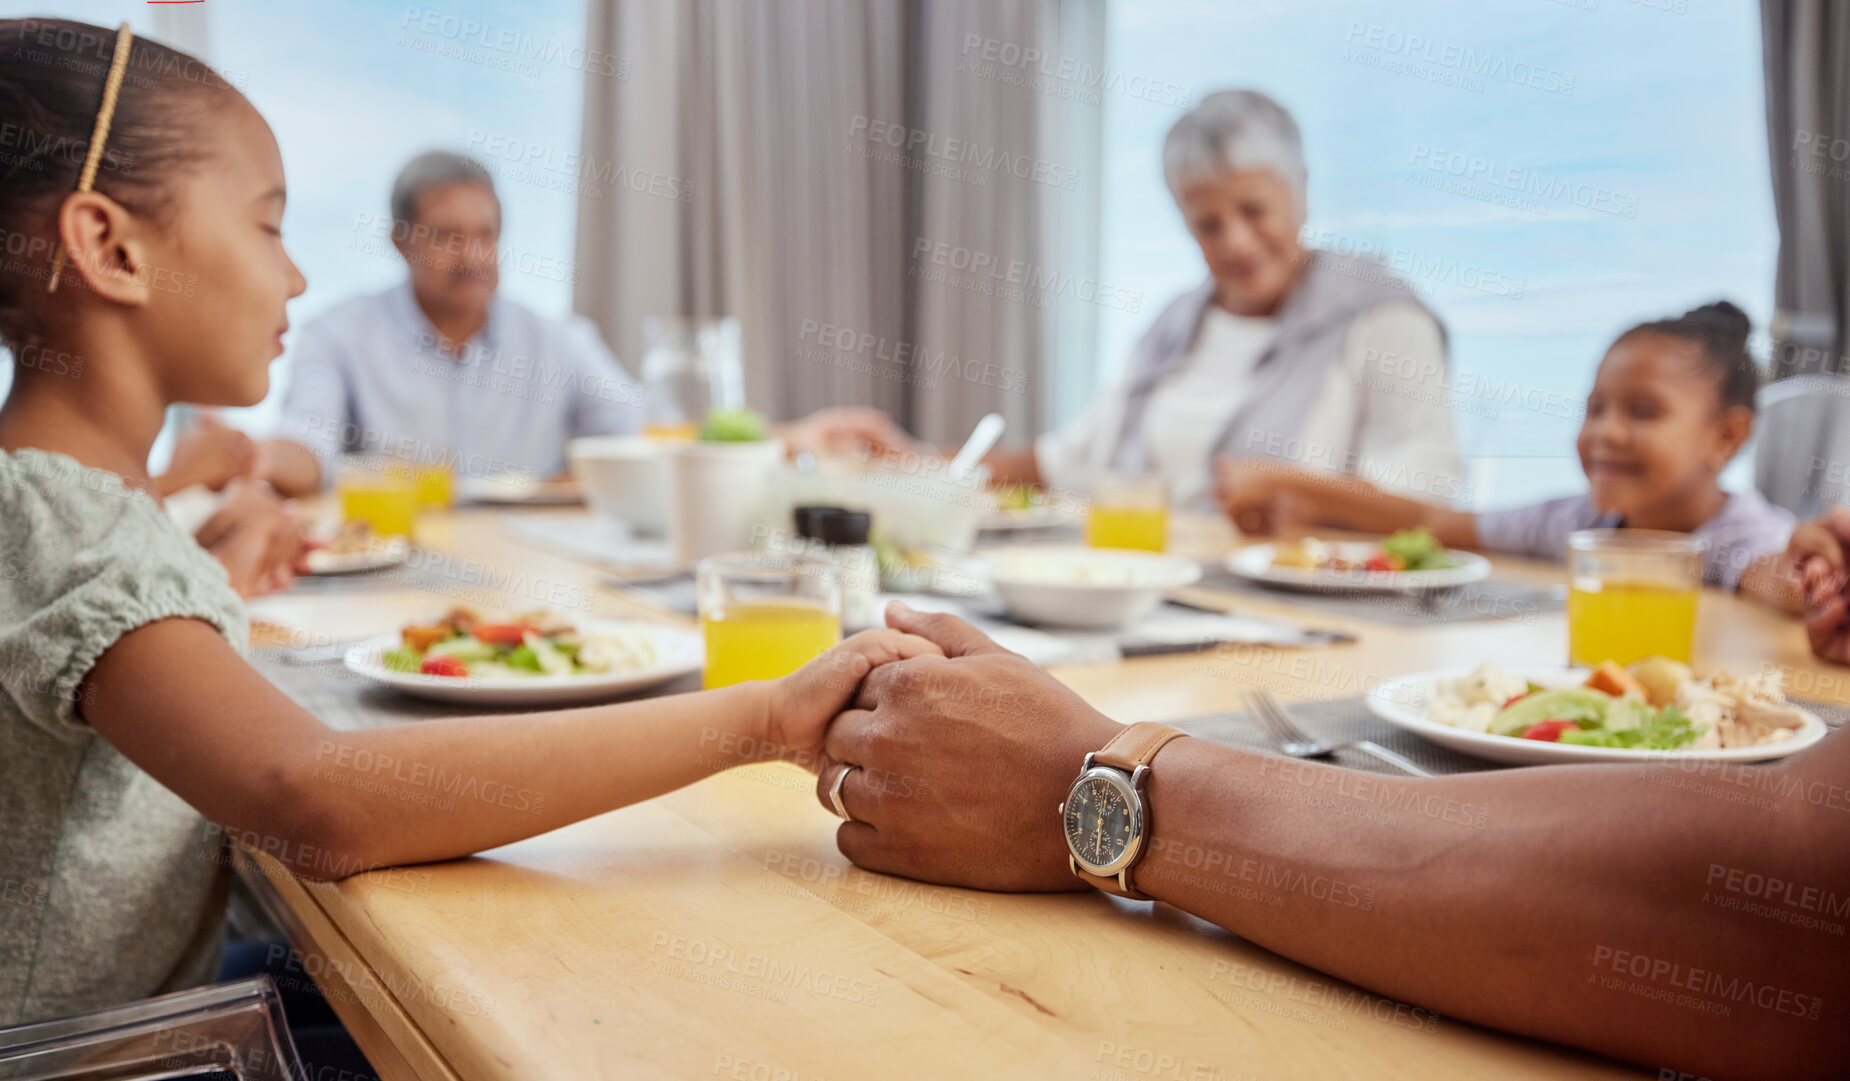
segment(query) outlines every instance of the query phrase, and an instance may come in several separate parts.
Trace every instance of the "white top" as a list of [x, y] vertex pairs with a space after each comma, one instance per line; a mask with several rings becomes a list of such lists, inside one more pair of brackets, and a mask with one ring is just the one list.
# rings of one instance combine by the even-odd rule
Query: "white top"
[[[1444, 339], [1436, 319], [1413, 303], [1387, 303], [1357, 315], [1344, 342], [1339, 362], [1329, 369], [1301, 433], [1281, 447], [1258, 446], [1252, 451], [1315, 469], [1356, 475], [1384, 488], [1443, 503], [1468, 503], [1469, 491], [1452, 416]], [[1212, 509], [1211, 444], [1241, 394], [1264, 341], [1255, 348], [1251, 337], [1262, 325], [1268, 334], [1273, 320], [1240, 318], [1211, 305], [1185, 365], [1153, 390], [1142, 430], [1150, 458], [1170, 483], [1176, 506]], [[1129, 375], [1071, 422], [1036, 439], [1035, 454], [1042, 481], [1051, 488], [1083, 493], [1108, 467], [1122, 425]]]
[[1150, 397], [1143, 431], [1152, 466], [1171, 480], [1171, 499], [1178, 505], [1190, 505], [1211, 496], [1208, 463], [1230, 403], [1244, 397], [1249, 376], [1276, 328], [1275, 318], [1237, 316], [1216, 305], [1207, 307], [1194, 344], [1181, 369], [1157, 386]]

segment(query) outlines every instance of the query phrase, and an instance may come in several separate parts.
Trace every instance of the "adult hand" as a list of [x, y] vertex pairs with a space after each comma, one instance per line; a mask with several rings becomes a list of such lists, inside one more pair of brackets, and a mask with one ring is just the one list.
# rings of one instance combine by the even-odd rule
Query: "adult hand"
[[817, 454], [842, 454], [866, 451], [875, 455], [918, 453], [921, 446], [882, 410], [863, 407], [841, 407], [819, 410], [797, 420], [773, 426], [773, 434], [785, 440], [788, 453], [793, 456], [806, 451]]
[[1812, 650], [1819, 658], [1839, 664], [1850, 664], [1850, 566], [1845, 553], [1850, 550], [1850, 511], [1839, 505], [1820, 517], [1799, 525], [1793, 533], [1784, 557], [1794, 565], [1805, 608], [1805, 625]]
[[302, 524], [294, 501], [281, 501], [265, 484], [240, 478], [226, 485], [227, 501], [195, 532], [196, 541], [226, 568], [233, 588], [246, 599], [288, 588], [292, 583], [307, 549]]
[[1071, 873], [1058, 810], [1087, 753], [1102, 748], [1121, 728], [1031, 662], [1002, 648], [966, 622], [949, 615], [920, 613], [896, 602], [886, 613], [890, 627], [934, 641], [947, 656], [915, 658], [877, 667], [864, 680], [853, 707], [840, 715], [826, 733], [817, 793], [824, 807], [842, 764], [854, 764], [842, 784], [843, 803], [855, 821], [844, 822], [836, 835], [841, 852], [863, 868], [930, 881], [992, 890], [1051, 891], [1087, 888]]
[[1846, 558], [1846, 549], [1850, 547], [1850, 510], [1838, 505], [1819, 518], [1797, 525], [1791, 536], [1785, 557], [1796, 566], [1807, 604], [1824, 601], [1829, 593], [1841, 592], [1850, 573]]
[[1215, 461], [1215, 498], [1233, 524], [1244, 535], [1268, 535], [1282, 531], [1295, 519], [1292, 480], [1300, 472], [1291, 467], [1265, 458], [1221, 459]]
[[169, 468], [157, 481], [161, 494], [171, 494], [196, 484], [219, 492], [236, 477], [254, 476], [258, 465], [256, 444], [247, 434], [225, 424], [216, 414], [207, 412], [199, 415], [192, 426], [177, 436]]
[[940, 647], [927, 639], [882, 627], [859, 632], [820, 655], [794, 673], [774, 682], [762, 743], [779, 749], [783, 758], [806, 763], [813, 760], [821, 748], [824, 730], [831, 719], [850, 704], [866, 676], [878, 666], [918, 656], [943, 656]]

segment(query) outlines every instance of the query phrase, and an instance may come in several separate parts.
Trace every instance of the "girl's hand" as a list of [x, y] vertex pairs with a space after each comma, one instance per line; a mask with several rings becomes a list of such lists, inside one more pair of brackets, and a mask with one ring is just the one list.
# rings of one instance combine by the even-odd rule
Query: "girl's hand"
[[923, 637], [884, 628], [859, 632], [822, 654], [795, 673], [774, 682], [765, 737], [770, 745], [781, 748], [782, 758], [812, 760], [821, 747], [824, 732], [829, 722], [852, 702], [864, 677], [878, 665], [919, 656], [944, 656], [940, 647]]
[[305, 553], [304, 527], [294, 502], [279, 500], [265, 484], [239, 479], [227, 486], [228, 497], [220, 509], [199, 528], [195, 535], [197, 542], [226, 568], [233, 589], [247, 599], [286, 589], [292, 584]]

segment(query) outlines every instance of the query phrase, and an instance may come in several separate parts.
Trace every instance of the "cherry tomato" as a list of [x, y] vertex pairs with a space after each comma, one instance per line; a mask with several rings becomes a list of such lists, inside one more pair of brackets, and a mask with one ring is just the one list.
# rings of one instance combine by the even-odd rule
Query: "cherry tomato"
[[1558, 719], [1549, 719], [1532, 725], [1522, 733], [1522, 738], [1553, 742], [1558, 742], [1562, 734], [1569, 731], [1581, 731], [1580, 727], [1576, 722]]
[[452, 656], [440, 655], [425, 658], [420, 668], [421, 674], [441, 676], [463, 677], [468, 675], [467, 667], [463, 662]]
[[1525, 691], [1509, 698], [1504, 702], [1500, 708], [1506, 709], [1515, 703], [1527, 697], [1534, 692], [1529, 691]]
[[473, 636], [479, 640], [491, 644], [516, 646], [522, 644], [526, 633], [536, 631], [533, 626], [520, 624], [481, 624], [474, 629]]
[[1395, 569], [1389, 559], [1384, 556], [1375, 556], [1368, 559], [1364, 565], [1365, 569], [1371, 571], [1391, 571]]

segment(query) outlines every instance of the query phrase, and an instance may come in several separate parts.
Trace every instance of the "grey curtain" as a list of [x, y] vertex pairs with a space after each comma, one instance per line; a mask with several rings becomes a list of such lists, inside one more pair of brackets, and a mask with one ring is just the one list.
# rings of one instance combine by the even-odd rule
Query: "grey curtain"
[[[1773, 195], [1780, 236], [1773, 322], [1773, 378], [1847, 373], [1845, 330], [1850, 326], [1850, 6], [1834, 0], [1761, 0], [1767, 113]], [[1762, 420], [1755, 461], [1757, 485], [1770, 500], [1804, 516], [1841, 497], [1844, 462], [1836, 444], [1850, 441], [1850, 398], [1830, 393], [1792, 394], [1793, 388], [1769, 387], [1771, 409]], [[1805, 384], [1814, 393], [1824, 384]]]
[[[1058, 340], [1072, 377], [1091, 383], [1094, 303], [1064, 302], [1058, 276], [1095, 278], [1099, 109], [1051, 92], [1022, 65], [984, 64], [982, 54], [1068, 56], [1102, 70], [1102, 0], [590, 0], [588, 48], [621, 59], [621, 77], [588, 72], [580, 178], [576, 302], [632, 366], [642, 355], [641, 321], [652, 314], [737, 315], [742, 323], [748, 403], [774, 417], [793, 417], [827, 405], [863, 404], [883, 407], [922, 438], [957, 440], [987, 411], [1003, 412], [1017, 436], [1045, 424], [1052, 399], [1051, 360]], [[1030, 289], [1008, 281], [1027, 268], [1038, 276]]]

